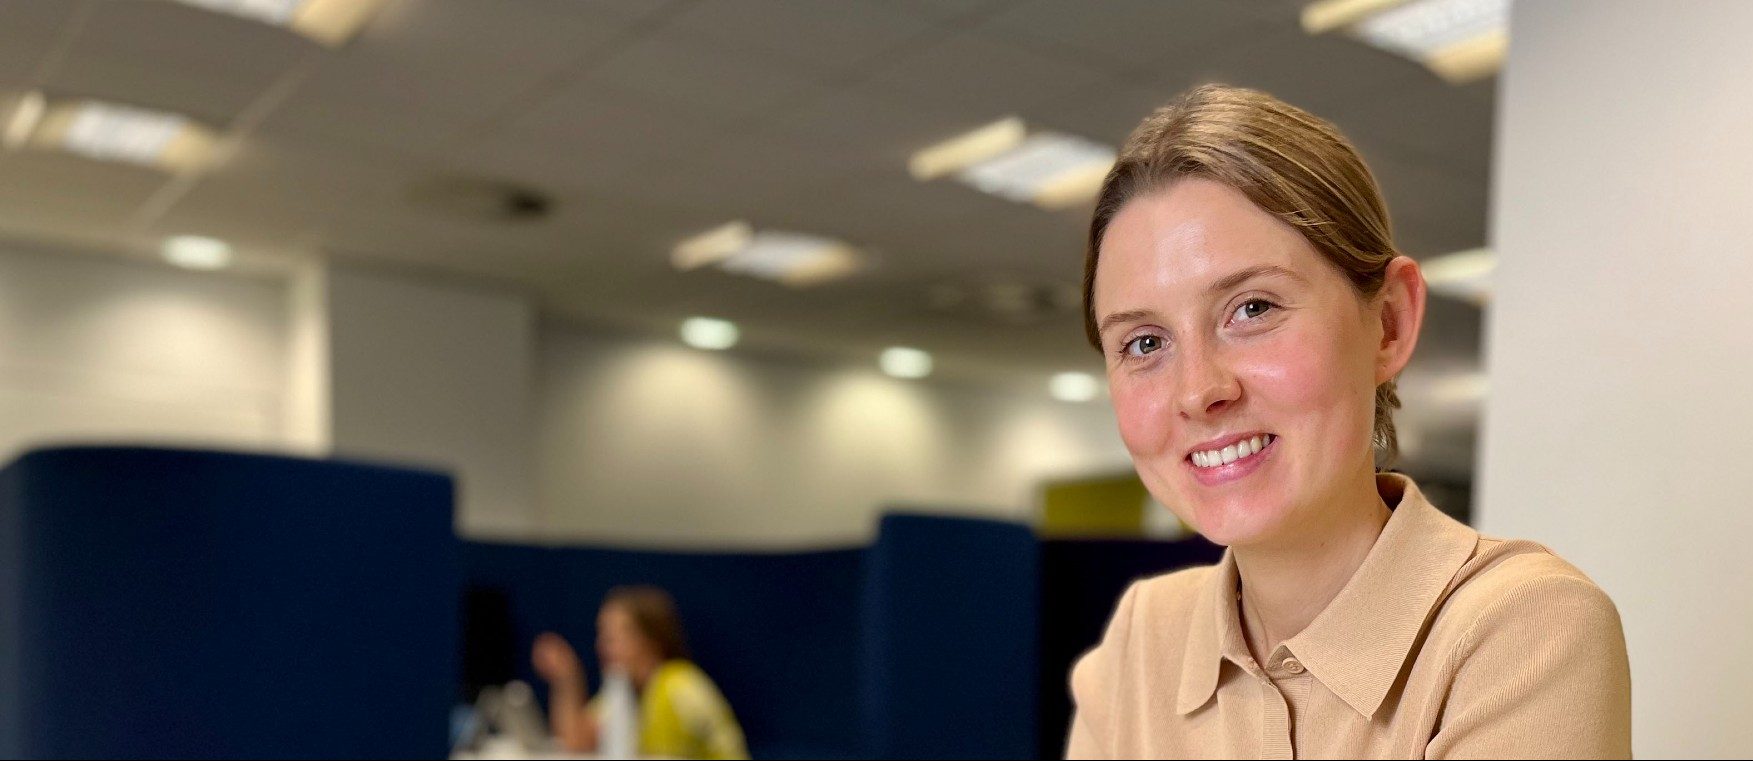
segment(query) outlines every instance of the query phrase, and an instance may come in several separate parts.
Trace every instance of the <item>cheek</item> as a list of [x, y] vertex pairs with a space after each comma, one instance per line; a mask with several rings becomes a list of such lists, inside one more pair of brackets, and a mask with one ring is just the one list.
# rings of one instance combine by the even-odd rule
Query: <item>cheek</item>
[[1321, 451], [1333, 453], [1349, 452], [1358, 441], [1367, 442], [1373, 409], [1372, 371], [1367, 361], [1348, 361], [1358, 353], [1339, 331], [1313, 331], [1291, 336], [1248, 353], [1235, 367], [1244, 388], [1250, 390], [1258, 406], [1274, 413], [1276, 419], [1263, 422], [1289, 425], [1313, 436], [1309, 442], [1322, 442]]
[[1160, 383], [1148, 377], [1117, 374], [1110, 378], [1110, 393], [1122, 439], [1129, 452], [1136, 458], [1148, 458], [1161, 453], [1169, 442], [1174, 413], [1171, 402], [1172, 396]]

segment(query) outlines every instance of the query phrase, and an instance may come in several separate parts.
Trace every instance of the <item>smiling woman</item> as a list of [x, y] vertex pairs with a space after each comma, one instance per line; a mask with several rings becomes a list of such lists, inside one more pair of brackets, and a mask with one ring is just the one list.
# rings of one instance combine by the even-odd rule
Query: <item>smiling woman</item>
[[1206, 537], [1229, 548], [1219, 564], [1138, 582], [1125, 594], [1102, 642], [1073, 669], [1072, 686], [1077, 705], [1068, 754], [1075, 757], [1628, 757], [1629, 675], [1621, 626], [1612, 601], [1581, 572], [1535, 543], [1487, 538], [1441, 514], [1405, 476], [1377, 471], [1395, 457], [1394, 378], [1411, 359], [1424, 315], [1425, 286], [1416, 263], [1396, 251], [1381, 194], [1359, 155], [1331, 125], [1260, 92], [1206, 85], [1149, 116], [1128, 141], [1104, 185], [1091, 227], [1084, 275], [1086, 331], [1103, 355], [1122, 438], [1151, 494]]

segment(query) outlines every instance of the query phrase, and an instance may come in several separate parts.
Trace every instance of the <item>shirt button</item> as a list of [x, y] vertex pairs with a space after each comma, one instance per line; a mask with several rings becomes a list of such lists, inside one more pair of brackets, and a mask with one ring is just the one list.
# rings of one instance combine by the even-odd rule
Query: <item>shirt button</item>
[[1285, 671], [1293, 675], [1299, 675], [1305, 672], [1305, 668], [1296, 658], [1288, 658], [1283, 661], [1282, 666]]

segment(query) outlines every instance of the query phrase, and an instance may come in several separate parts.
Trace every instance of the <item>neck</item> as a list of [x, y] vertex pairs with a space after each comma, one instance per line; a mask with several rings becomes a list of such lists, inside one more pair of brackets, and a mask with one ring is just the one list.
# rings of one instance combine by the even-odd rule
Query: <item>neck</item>
[[637, 690], [643, 691], [657, 671], [664, 664], [663, 660], [646, 660], [632, 666], [629, 670], [628, 677]]
[[1303, 631], [1336, 596], [1363, 563], [1391, 514], [1376, 488], [1373, 470], [1344, 489], [1330, 508], [1309, 512], [1322, 517], [1287, 532], [1296, 539], [1280, 544], [1232, 548], [1241, 582], [1242, 627], [1256, 661], [1260, 663], [1285, 640]]

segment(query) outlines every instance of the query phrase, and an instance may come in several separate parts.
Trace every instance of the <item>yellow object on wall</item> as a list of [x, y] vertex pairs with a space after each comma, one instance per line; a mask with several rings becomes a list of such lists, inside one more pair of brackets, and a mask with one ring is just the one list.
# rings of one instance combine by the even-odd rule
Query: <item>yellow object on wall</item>
[[1139, 537], [1145, 534], [1145, 507], [1150, 501], [1149, 493], [1134, 472], [1109, 476], [1086, 478], [1048, 483], [1044, 489], [1041, 535], [1051, 537]]

